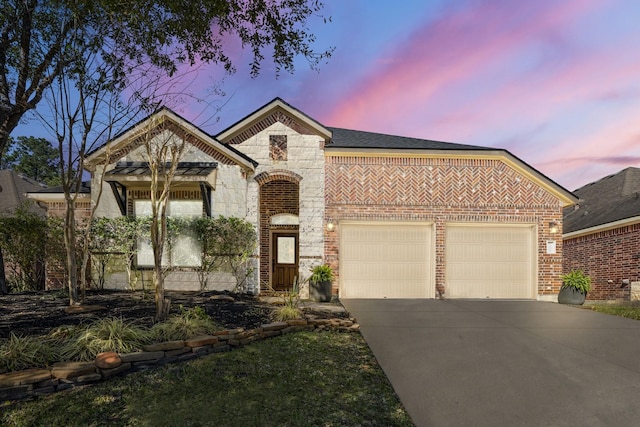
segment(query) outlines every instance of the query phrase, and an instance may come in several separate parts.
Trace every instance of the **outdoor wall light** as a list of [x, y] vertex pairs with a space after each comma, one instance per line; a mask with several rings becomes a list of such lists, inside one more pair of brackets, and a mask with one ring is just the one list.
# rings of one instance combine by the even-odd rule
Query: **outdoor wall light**
[[330, 219], [327, 223], [326, 227], [327, 231], [329, 231], [330, 232], [334, 230], [334, 224]]
[[549, 222], [549, 232], [552, 234], [556, 234], [558, 231], [558, 224], [555, 222]]

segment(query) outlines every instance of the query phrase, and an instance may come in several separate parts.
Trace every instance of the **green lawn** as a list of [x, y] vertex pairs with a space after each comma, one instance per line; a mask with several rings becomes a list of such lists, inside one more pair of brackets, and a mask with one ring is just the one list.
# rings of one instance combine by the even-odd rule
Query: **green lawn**
[[324, 332], [301, 332], [265, 340], [231, 352], [210, 355], [193, 361], [133, 374], [80, 390], [58, 393], [28, 402], [19, 402], [0, 408], [0, 425], [15, 426], [49, 425], [80, 426], [356, 426], [412, 426], [412, 422], [400, 403], [391, 386], [360, 334]]
[[589, 307], [594, 311], [604, 313], [637, 320], [640, 320], [640, 306], [636, 305], [618, 304], [613, 305], [605, 304], [594, 304]]

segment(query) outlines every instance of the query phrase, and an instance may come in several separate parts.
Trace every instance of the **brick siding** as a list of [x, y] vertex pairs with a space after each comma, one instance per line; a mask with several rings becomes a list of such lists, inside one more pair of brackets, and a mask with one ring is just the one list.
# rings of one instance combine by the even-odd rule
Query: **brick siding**
[[[299, 188], [296, 182], [280, 180], [269, 181], [265, 182], [261, 180], [261, 184], [259, 194], [259, 213], [260, 265], [259, 279], [262, 289], [266, 289], [269, 283], [270, 265], [270, 259], [269, 255], [270, 251], [270, 231], [272, 227], [270, 223], [270, 218], [274, 215], [285, 213], [299, 215]], [[298, 226], [287, 226], [286, 228], [294, 230], [298, 230]]]
[[619, 299], [630, 300], [630, 284], [622, 288], [622, 281], [627, 279], [631, 282], [640, 280], [640, 223], [564, 240], [564, 253], [563, 272], [567, 273], [572, 270], [580, 269], [592, 278], [592, 289], [587, 296], [587, 300], [614, 300]]
[[[562, 206], [556, 197], [498, 159], [458, 159], [419, 157], [384, 157], [326, 156], [325, 193], [326, 203], [325, 216], [338, 225], [334, 231], [325, 231], [325, 259], [339, 276], [339, 222], [343, 220], [384, 220], [427, 221], [435, 223], [436, 254], [436, 292], [446, 294], [445, 238], [446, 222], [521, 223], [537, 225], [538, 249], [538, 295], [557, 295], [561, 284], [562, 262], [562, 242], [559, 234], [551, 234], [548, 228], [549, 222], [562, 223]], [[556, 240], [556, 254], [546, 255], [546, 240]], [[333, 282], [338, 286], [339, 280]]]
[[[61, 289], [66, 287], [67, 283], [67, 278], [66, 267], [64, 263], [50, 262], [46, 264], [46, 289]], [[82, 201], [83, 202], [76, 202], [75, 213], [76, 221], [80, 223], [88, 220], [90, 215], [91, 203]], [[50, 217], [64, 218], [66, 210], [66, 202], [49, 202], [47, 205], [47, 215]], [[64, 251], [65, 247], [60, 249]], [[78, 272], [79, 274], [80, 268], [79, 265]], [[90, 275], [88, 271], [88, 276]]]

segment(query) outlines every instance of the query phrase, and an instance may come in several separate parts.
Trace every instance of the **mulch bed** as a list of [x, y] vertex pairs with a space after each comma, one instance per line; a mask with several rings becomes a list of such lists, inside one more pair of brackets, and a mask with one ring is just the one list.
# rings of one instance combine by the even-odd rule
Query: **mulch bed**
[[[68, 297], [64, 291], [47, 291], [32, 293], [19, 293], [0, 296], [0, 338], [8, 338], [11, 332], [17, 335], [43, 335], [61, 325], [75, 325], [105, 317], [116, 317], [131, 321], [137, 321], [146, 326], [152, 326], [155, 313], [154, 293], [119, 291], [88, 291], [83, 305], [104, 307], [97, 311], [82, 311], [75, 313], [67, 313]], [[226, 328], [240, 328], [251, 329], [272, 321], [271, 316], [275, 306], [262, 301], [254, 295], [213, 292], [183, 292], [165, 291], [166, 296], [171, 300], [171, 314], [180, 312], [182, 305], [185, 309], [200, 306], [220, 325]], [[323, 312], [306, 313], [317, 317], [325, 317]], [[234, 298], [232, 302], [228, 297]]]

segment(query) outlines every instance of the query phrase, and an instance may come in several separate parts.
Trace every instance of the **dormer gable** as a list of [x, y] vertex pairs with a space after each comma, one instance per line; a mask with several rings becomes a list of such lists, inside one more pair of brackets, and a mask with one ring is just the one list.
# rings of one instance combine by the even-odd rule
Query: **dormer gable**
[[326, 145], [331, 139], [331, 131], [320, 123], [284, 101], [280, 98], [276, 98], [271, 101], [247, 116], [216, 135], [216, 139], [220, 141], [224, 144], [232, 145], [241, 143], [245, 141], [278, 122], [282, 123], [302, 135], [317, 135], [323, 139]]
[[221, 143], [167, 107], [163, 107], [157, 111], [117, 136], [113, 139], [87, 155], [85, 162], [85, 168], [90, 171], [94, 171], [97, 165], [115, 163], [141, 147], [144, 142], [144, 138], [150, 133], [157, 134], [168, 131], [185, 140], [196, 149], [200, 150], [222, 164], [235, 164], [246, 170], [255, 170], [257, 163], [247, 156], [231, 147]]

